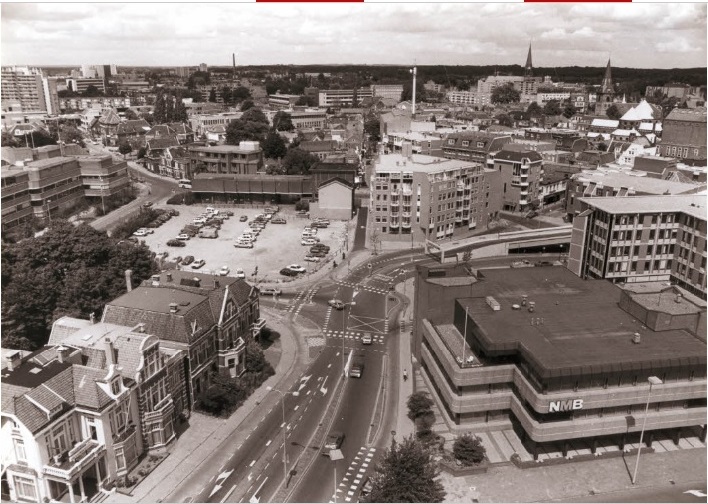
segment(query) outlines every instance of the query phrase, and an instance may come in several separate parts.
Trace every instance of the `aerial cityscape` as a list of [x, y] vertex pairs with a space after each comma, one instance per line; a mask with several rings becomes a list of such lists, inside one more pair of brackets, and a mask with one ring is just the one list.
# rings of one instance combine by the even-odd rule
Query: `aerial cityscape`
[[112, 4], [4, 3], [0, 6], [2, 142], [1, 421], [2, 502], [188, 503], [523, 502], [706, 502], [707, 360], [707, 8], [706, 4]]

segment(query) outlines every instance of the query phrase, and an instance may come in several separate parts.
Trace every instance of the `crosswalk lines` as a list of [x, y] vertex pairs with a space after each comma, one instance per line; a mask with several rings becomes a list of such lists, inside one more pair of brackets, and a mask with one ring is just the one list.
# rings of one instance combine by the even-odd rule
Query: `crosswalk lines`
[[386, 294], [388, 291], [385, 289], [370, 286], [366, 285], [349, 282], [338, 281], [337, 284], [343, 286], [349, 287], [358, 290], [364, 290], [368, 292], [371, 292], [379, 294]]
[[287, 310], [289, 313], [293, 313], [297, 315], [301, 311], [304, 304], [312, 303], [312, 299], [317, 292], [321, 287], [318, 285], [303, 291], [299, 291], [296, 297], [291, 301], [290, 305]]
[[343, 497], [344, 502], [351, 502], [355, 499], [355, 495], [359, 489], [370, 466], [372, 466], [376, 453], [376, 448], [370, 448], [362, 447], [357, 453], [350, 465], [332, 497], [332, 499], [328, 502], [333, 503], [335, 498], [339, 499]]
[[[344, 337], [345, 339], [360, 340], [364, 333], [365, 332], [353, 331], [346, 331], [346, 334], [342, 331], [326, 330], [322, 332], [326, 336], [332, 338], [340, 338]], [[372, 342], [375, 344], [384, 344], [384, 334], [379, 334], [372, 333]]]

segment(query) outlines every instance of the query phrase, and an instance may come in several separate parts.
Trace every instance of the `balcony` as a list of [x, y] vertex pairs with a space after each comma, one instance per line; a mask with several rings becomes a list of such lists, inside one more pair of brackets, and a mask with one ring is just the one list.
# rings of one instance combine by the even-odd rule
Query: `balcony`
[[401, 224], [401, 227], [405, 229], [409, 229], [411, 228], [411, 224], [410, 221], [403, 220]]
[[400, 203], [398, 199], [392, 199], [390, 202], [391, 207], [398, 207]]
[[77, 443], [68, 453], [66, 452], [58, 459], [44, 465], [43, 470], [43, 474], [66, 480], [70, 480], [83, 471], [86, 467], [95, 462], [96, 459], [105, 452], [105, 446], [100, 444], [95, 440], [90, 438]]
[[407, 218], [410, 219], [411, 215], [411, 213], [409, 212], [404, 212], [406, 211], [402, 212], [402, 216], [403, 218]]
[[405, 195], [412, 195], [412, 191], [411, 187], [407, 186], [403, 186], [402, 190], [402, 194]]
[[263, 328], [266, 324], [266, 320], [264, 318], [260, 318], [255, 321], [255, 322], [251, 324], [250, 328], [252, 332], [254, 335], [259, 333]]
[[389, 223], [389, 227], [393, 229], [397, 229], [399, 226], [399, 222], [397, 221], [392, 221]]
[[171, 394], [167, 394], [155, 407], [153, 411], [149, 412], [143, 414], [143, 421], [146, 422], [160, 420], [166, 416], [167, 414], [171, 414], [174, 408], [174, 404]]

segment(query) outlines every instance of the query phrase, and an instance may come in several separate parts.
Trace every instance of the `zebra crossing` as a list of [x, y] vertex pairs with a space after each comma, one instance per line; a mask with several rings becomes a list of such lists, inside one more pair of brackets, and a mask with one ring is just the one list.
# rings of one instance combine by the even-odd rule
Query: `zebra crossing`
[[[332, 338], [342, 338], [354, 340], [360, 340], [364, 333], [365, 332], [353, 331], [346, 331], [346, 332], [334, 330], [326, 330], [322, 332], [326, 336]], [[372, 342], [375, 344], [384, 344], [384, 335], [382, 334], [371, 333], [372, 335]]]
[[349, 282], [337, 281], [338, 285], [344, 286], [352, 288], [356, 290], [363, 290], [379, 294], [383, 294], [385, 295], [388, 291], [382, 288], [373, 287], [366, 285]]
[[310, 288], [306, 290], [299, 291], [296, 297], [291, 301], [289, 306], [286, 312], [293, 313], [296, 315], [300, 313], [304, 304], [311, 304], [314, 296], [321, 287], [318, 285]]
[[[336, 498], [338, 502], [357, 502], [358, 500], [356, 493], [363, 484], [366, 474], [369, 469], [373, 469], [373, 460], [376, 454], [376, 448], [370, 448], [362, 447], [352, 461], [343, 478], [332, 497], [332, 499]], [[333, 503], [333, 499], [328, 502]]]

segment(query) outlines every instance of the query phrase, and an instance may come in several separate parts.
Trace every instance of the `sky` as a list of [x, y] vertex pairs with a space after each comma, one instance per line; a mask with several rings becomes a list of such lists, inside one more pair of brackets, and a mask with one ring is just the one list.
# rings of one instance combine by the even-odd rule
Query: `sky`
[[613, 66], [643, 68], [706, 67], [706, 4], [562, 4], [458, 3], [269, 4], [265, 3], [222, 4], [156, 3], [140, 4], [2, 3], [1, 10], [1, 65], [54, 65], [115, 64], [121, 66], [161, 66], [230, 65], [233, 52], [237, 53], [237, 65], [280, 64], [391, 64], [493, 65], [524, 64], [530, 40], [533, 45], [533, 62], [536, 67], [570, 66], [604, 66], [611, 55]]

